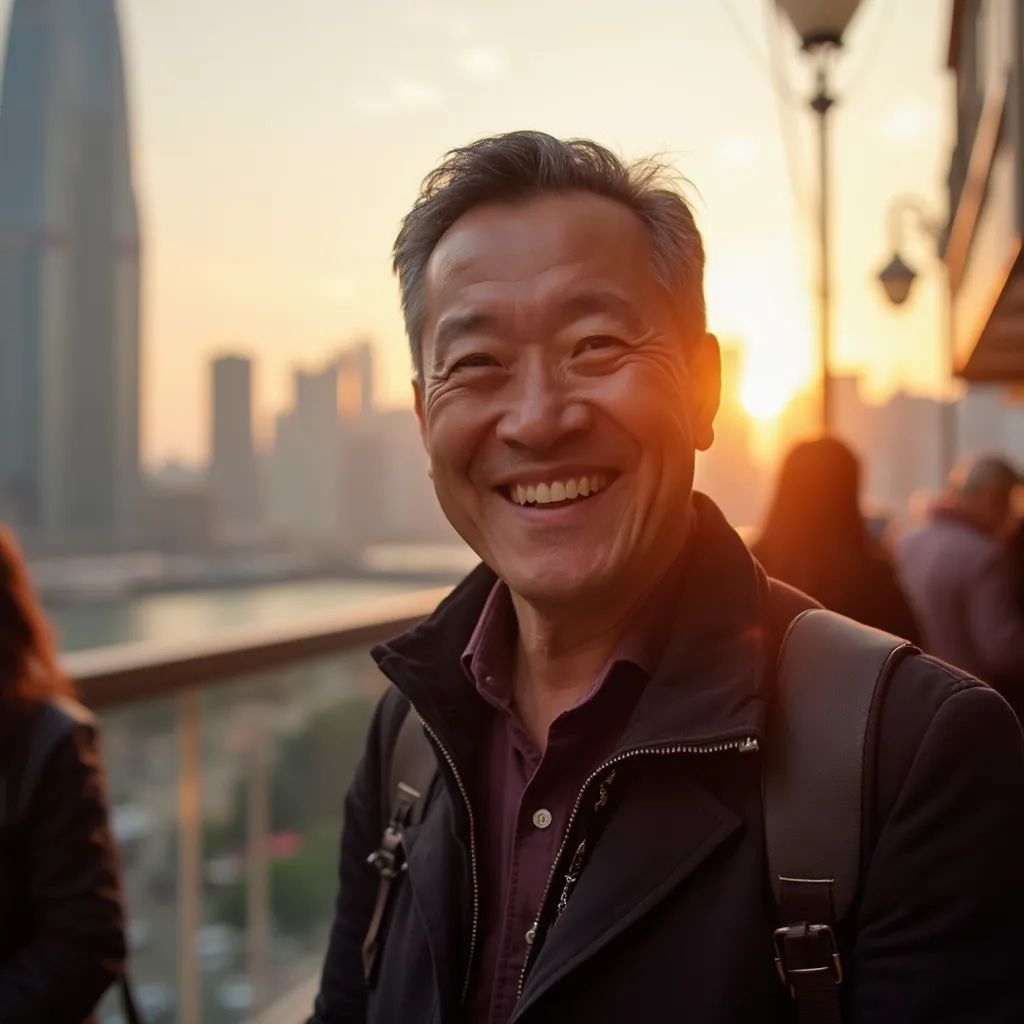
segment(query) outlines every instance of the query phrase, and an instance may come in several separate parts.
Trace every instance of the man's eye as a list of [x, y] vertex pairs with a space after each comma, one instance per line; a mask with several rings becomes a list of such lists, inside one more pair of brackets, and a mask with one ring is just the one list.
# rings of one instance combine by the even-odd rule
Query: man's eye
[[581, 354], [599, 352], [607, 352], [624, 346], [625, 342], [616, 337], [607, 335], [594, 335], [583, 339], [577, 344], [575, 354]]
[[488, 368], [500, 365], [495, 357], [484, 353], [475, 353], [463, 357], [457, 360], [451, 367], [452, 372], [465, 369]]

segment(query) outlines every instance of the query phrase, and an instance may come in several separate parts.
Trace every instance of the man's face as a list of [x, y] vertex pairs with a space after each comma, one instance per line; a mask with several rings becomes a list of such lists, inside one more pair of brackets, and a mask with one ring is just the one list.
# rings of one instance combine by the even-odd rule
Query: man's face
[[667, 295], [652, 274], [649, 240], [644, 225], [627, 206], [583, 192], [477, 207], [458, 220], [435, 247], [426, 272], [426, 315], [422, 337], [423, 379], [417, 386], [417, 408], [438, 499], [451, 524], [513, 591], [537, 605], [630, 600], [641, 597], [680, 550], [688, 516], [695, 450], [709, 447], [718, 396], [718, 350], [712, 335], [684, 344]]

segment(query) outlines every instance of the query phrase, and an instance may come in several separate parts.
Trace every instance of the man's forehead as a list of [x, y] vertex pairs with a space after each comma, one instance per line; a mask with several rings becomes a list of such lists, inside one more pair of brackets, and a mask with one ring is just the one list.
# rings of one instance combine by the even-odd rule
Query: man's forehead
[[546, 263], [553, 266], [568, 262], [592, 264], [631, 263], [639, 257], [649, 256], [649, 241], [645, 226], [631, 210], [619, 202], [593, 194], [576, 192], [566, 194], [541, 196], [514, 203], [488, 203], [473, 208], [457, 220], [436, 245], [427, 267], [428, 284], [439, 285], [454, 278], [471, 278], [482, 272], [494, 280], [512, 280], [524, 274], [542, 273]]

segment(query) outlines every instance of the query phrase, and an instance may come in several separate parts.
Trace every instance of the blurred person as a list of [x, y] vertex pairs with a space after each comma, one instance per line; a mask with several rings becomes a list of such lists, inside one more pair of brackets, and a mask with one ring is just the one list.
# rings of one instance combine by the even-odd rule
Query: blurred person
[[0, 1020], [5, 1024], [80, 1024], [89, 1017], [103, 993], [123, 972], [126, 953], [118, 858], [110, 828], [108, 799], [93, 716], [72, 698], [72, 687], [60, 670], [49, 628], [32, 592], [26, 567], [10, 533], [0, 528]]
[[786, 455], [778, 476], [775, 491], [764, 525], [751, 550], [768, 573], [806, 593], [828, 609], [917, 643], [920, 635], [915, 617], [898, 581], [892, 561], [881, 543], [871, 537], [860, 506], [861, 464], [850, 448], [837, 438], [824, 437], [795, 445]]
[[[778, 977], [771, 947], [778, 920], [768, 884], [762, 794], [766, 720], [781, 629], [814, 600], [767, 577], [711, 500], [692, 491], [695, 452], [711, 446], [720, 385], [718, 343], [705, 325], [702, 237], [671, 173], [652, 160], [628, 165], [597, 143], [515, 131], [456, 149], [428, 177], [395, 242], [395, 260], [415, 375], [415, 402], [438, 503], [483, 562], [423, 622], [372, 653], [392, 685], [379, 704], [344, 808], [338, 902], [311, 1024], [685, 1020], [691, 1024], [793, 1021], [789, 989], [830, 984], [849, 1021], [913, 1024], [943, 1020], [990, 1024], [1024, 1019], [1019, 965], [1024, 955], [1024, 739], [1006, 703], [980, 682], [907, 648], [873, 716], [872, 755], [865, 767], [864, 866], [856, 916], [831, 948], [806, 920], [796, 929], [814, 973]], [[421, 782], [423, 819], [411, 825], [396, 763], [416, 738], [436, 781]], [[862, 663], [846, 647], [821, 664], [822, 681]], [[835, 965], [847, 972], [837, 994]]]
[[1020, 602], [1019, 577], [1006, 543], [1013, 525], [1012, 498], [1020, 480], [1017, 470], [999, 454], [968, 456], [953, 469], [945, 496], [932, 508], [924, 522], [904, 534], [895, 545], [900, 575], [923, 631], [923, 646], [929, 653], [974, 674], [1002, 692], [1020, 716], [1024, 711], [1024, 610]]

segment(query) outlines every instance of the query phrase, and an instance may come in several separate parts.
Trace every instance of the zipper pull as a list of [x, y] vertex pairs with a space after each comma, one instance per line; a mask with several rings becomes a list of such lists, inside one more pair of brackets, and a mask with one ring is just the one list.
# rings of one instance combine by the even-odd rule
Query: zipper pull
[[751, 753], [759, 751], [759, 741], [753, 737], [747, 737], [742, 741], [737, 749], [741, 753]]
[[555, 921], [557, 921], [566, 908], [570, 894], [578, 878], [579, 873], [586, 850], [586, 840], [582, 840], [576, 850], [569, 868], [564, 877], [564, 885], [556, 908]]
[[594, 805], [594, 811], [597, 812], [607, 804], [608, 798], [608, 790], [616, 776], [616, 769], [614, 767], [610, 773], [600, 785], [599, 790], [598, 798]]

